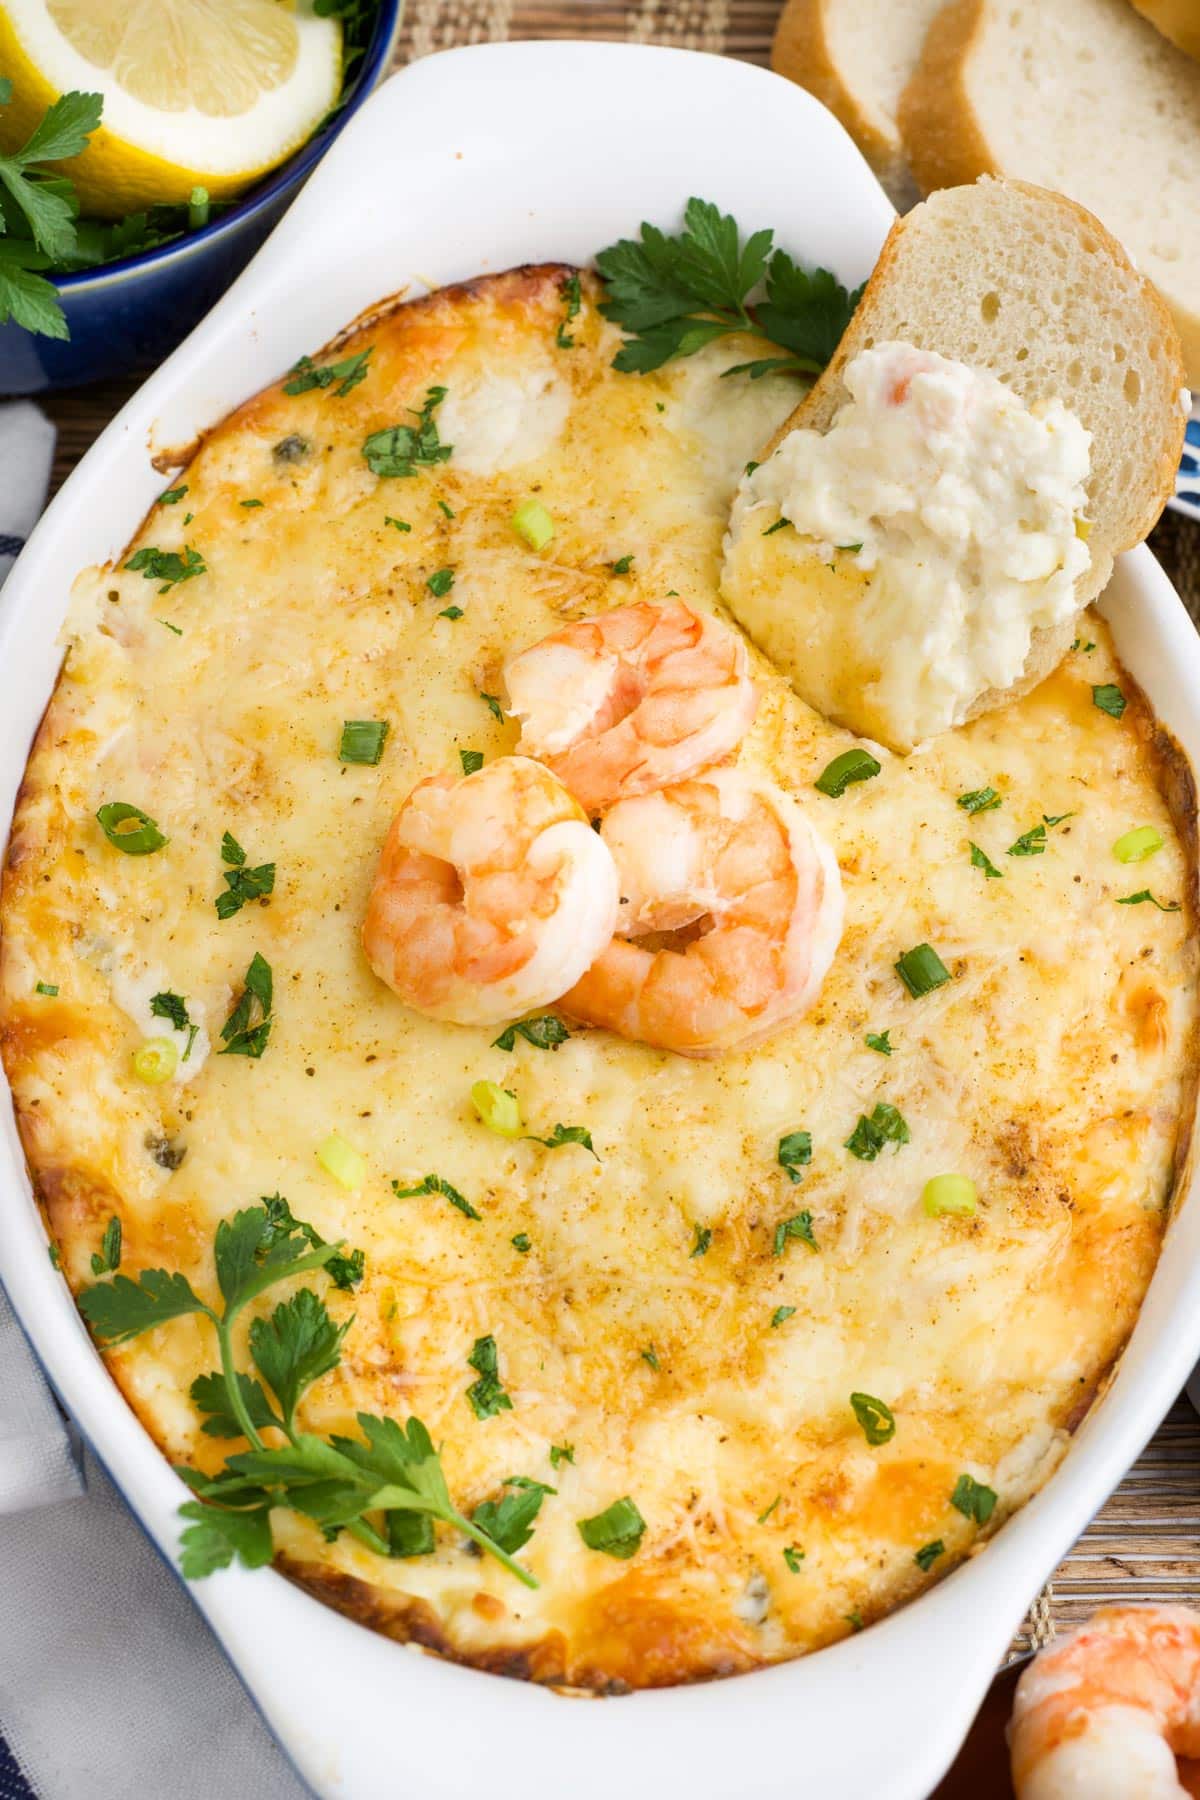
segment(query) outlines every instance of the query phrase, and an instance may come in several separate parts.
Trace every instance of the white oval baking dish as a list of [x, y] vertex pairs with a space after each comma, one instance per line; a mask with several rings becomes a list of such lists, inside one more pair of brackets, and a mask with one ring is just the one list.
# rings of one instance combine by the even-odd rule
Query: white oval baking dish
[[[698, 54], [616, 44], [541, 43], [461, 49], [417, 63], [386, 84], [342, 136], [261, 253], [210, 316], [127, 405], [79, 465], [39, 525], [0, 597], [0, 837], [5, 835], [26, 754], [60, 662], [55, 636], [78, 568], [118, 554], [164, 482], [149, 457], [186, 444], [379, 297], [538, 259], [584, 260], [645, 218], [672, 226], [690, 193], [717, 200], [747, 227], [772, 224], [790, 248], [856, 282], [869, 271], [893, 215], [874, 179], [834, 119], [804, 92], [757, 68]], [[646, 1800], [674, 1790], [705, 1800], [923, 1800], [948, 1764], [1028, 1600], [1140, 1451], [1200, 1354], [1200, 1204], [1189, 1183], [1118, 1378], [1048, 1487], [974, 1559], [917, 1602], [863, 1634], [806, 1660], [714, 1684], [591, 1703], [442, 1663], [353, 1626], [271, 1572], [218, 1574], [190, 1590], [282, 1744], [318, 1795], [338, 1800], [421, 1794], [424, 1800], [521, 1800], [552, 1785], [579, 1800]], [[0, 1119], [0, 1276], [50, 1378], [162, 1552], [173, 1562], [183, 1488], [112, 1384], [48, 1255], [8, 1106]], [[1200, 760], [1200, 645], [1179, 601], [1147, 549], [1124, 557], [1102, 604], [1124, 660], [1194, 763]]]

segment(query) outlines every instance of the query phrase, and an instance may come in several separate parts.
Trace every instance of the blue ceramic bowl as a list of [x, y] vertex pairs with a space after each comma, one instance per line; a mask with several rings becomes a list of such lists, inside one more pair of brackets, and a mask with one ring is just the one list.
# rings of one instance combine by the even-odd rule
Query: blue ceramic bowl
[[0, 394], [17, 395], [86, 383], [159, 362], [206, 313], [254, 254], [343, 125], [387, 72], [400, 28], [404, 0], [382, 0], [378, 19], [341, 110], [278, 170], [212, 223], [166, 245], [94, 269], [57, 277], [55, 283], [70, 331], [67, 341], [35, 335], [11, 323], [0, 326]]

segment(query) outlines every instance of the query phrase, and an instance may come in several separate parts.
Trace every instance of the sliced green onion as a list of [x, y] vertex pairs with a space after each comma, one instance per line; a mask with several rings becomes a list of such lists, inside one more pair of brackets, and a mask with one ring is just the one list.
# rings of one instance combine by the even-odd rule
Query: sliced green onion
[[1130, 830], [1115, 841], [1112, 848], [1115, 859], [1124, 864], [1144, 861], [1163, 847], [1163, 837], [1154, 827], [1145, 826]]
[[58, 997], [59, 993], [59, 987], [54, 984], [50, 984], [39, 980], [36, 984], [35, 992], [39, 995], [47, 997]]
[[472, 774], [482, 768], [484, 761], [483, 753], [476, 750], [460, 750], [459, 754], [462, 771], [464, 775]]
[[922, 1204], [925, 1212], [929, 1217], [973, 1215], [977, 1209], [978, 1195], [976, 1184], [965, 1176], [950, 1173], [936, 1176], [927, 1181], [922, 1192]]
[[555, 535], [554, 519], [538, 500], [530, 499], [523, 502], [512, 515], [511, 524], [517, 535], [535, 552], [539, 552], [549, 544]]
[[346, 1190], [357, 1190], [363, 1186], [367, 1173], [367, 1165], [365, 1157], [351, 1146], [336, 1130], [328, 1136], [316, 1150], [316, 1160]]
[[356, 720], [344, 722], [340, 742], [339, 761], [346, 763], [376, 766], [380, 761], [390, 726], [388, 721], [372, 721]]
[[149, 815], [137, 807], [125, 802], [113, 802], [100, 807], [96, 815], [107, 839], [115, 847], [130, 855], [144, 855], [159, 850], [169, 841]]
[[152, 1085], [158, 1085], [170, 1079], [175, 1073], [179, 1059], [177, 1047], [171, 1039], [159, 1037], [146, 1040], [132, 1056], [133, 1072], [143, 1081]]
[[206, 225], [210, 218], [210, 195], [205, 187], [197, 185], [191, 190], [188, 206], [188, 224], [190, 229], [197, 229]]
[[923, 943], [904, 953], [893, 966], [912, 997], [921, 997], [951, 980], [951, 975], [936, 952], [928, 943]]
[[881, 764], [868, 752], [858, 746], [844, 752], [831, 761], [814, 783], [815, 789], [830, 797], [837, 798], [843, 795], [848, 785], [873, 778], [881, 772]]
[[782, 1553], [786, 1565], [791, 1573], [799, 1573], [801, 1564], [805, 1556], [805, 1551], [795, 1544], [784, 1547]]
[[470, 1091], [470, 1099], [482, 1123], [491, 1130], [503, 1136], [513, 1138], [520, 1136], [523, 1126], [519, 1103], [514, 1093], [489, 1080], [481, 1080], [474, 1083]]
[[895, 1435], [896, 1423], [892, 1410], [880, 1400], [862, 1392], [857, 1392], [850, 1395], [850, 1405], [868, 1443], [874, 1447], [887, 1442]]
[[577, 1528], [585, 1544], [590, 1548], [621, 1560], [628, 1560], [636, 1553], [646, 1529], [646, 1522], [631, 1497], [626, 1496], [613, 1503], [598, 1515], [577, 1521]]

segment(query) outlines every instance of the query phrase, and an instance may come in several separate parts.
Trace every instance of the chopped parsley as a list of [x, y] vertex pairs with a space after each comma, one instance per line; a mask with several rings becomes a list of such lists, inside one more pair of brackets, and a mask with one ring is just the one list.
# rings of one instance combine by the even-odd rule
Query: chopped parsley
[[943, 1540], [937, 1539], [928, 1543], [916, 1552], [914, 1556], [914, 1561], [924, 1572], [928, 1572], [934, 1562], [946, 1552]]
[[170, 621], [164, 618], [159, 618], [155, 621], [162, 625], [172, 633], [181, 637], [183, 634], [182, 629]]
[[91, 1273], [96, 1277], [109, 1273], [115, 1273], [120, 1267], [122, 1252], [122, 1227], [120, 1219], [114, 1215], [109, 1221], [104, 1233], [100, 1252], [92, 1254], [90, 1261]]
[[454, 446], [441, 444], [434, 415], [447, 393], [446, 387], [435, 386], [428, 389], [421, 410], [408, 409], [417, 420], [416, 426], [397, 424], [374, 432], [364, 441], [362, 453], [373, 473], [381, 477], [413, 477], [420, 466], [430, 466], [448, 461]]
[[35, 994], [46, 997], [58, 997], [59, 993], [59, 985], [47, 983], [40, 980], [36, 983], [35, 990]]
[[756, 1523], [760, 1524], [764, 1524], [779, 1506], [782, 1498], [782, 1494], [777, 1494], [770, 1504], [757, 1517]]
[[580, 275], [575, 271], [560, 284], [560, 292], [564, 305], [564, 314], [556, 333], [556, 346], [562, 349], [574, 348], [577, 342], [574, 336], [568, 332], [567, 328], [578, 316], [582, 308]]
[[151, 1014], [168, 1020], [176, 1031], [189, 1033], [188, 1042], [180, 1061], [186, 1061], [190, 1055], [199, 1027], [190, 1020], [184, 998], [169, 991], [155, 994], [150, 1001]]
[[694, 1259], [706, 1255], [711, 1245], [713, 1233], [711, 1228], [695, 1223], [693, 1227], [693, 1246], [689, 1253], [689, 1259]]
[[1156, 899], [1149, 889], [1143, 889], [1131, 895], [1117, 899], [1116, 903], [1123, 905], [1135, 905], [1149, 902], [1163, 912], [1176, 912], [1181, 910], [1180, 903], [1176, 901], [1163, 903]]
[[381, 759], [390, 728], [390, 722], [385, 720], [354, 720], [343, 722], [339, 746], [339, 762], [367, 766], [377, 766]]
[[646, 1523], [635, 1503], [628, 1495], [613, 1503], [601, 1513], [577, 1522], [577, 1528], [583, 1541], [589, 1548], [621, 1560], [630, 1560], [639, 1548], [646, 1529]]
[[659, 1372], [660, 1366], [657, 1351], [652, 1343], [640, 1352], [642, 1358], [654, 1372]]
[[888, 1102], [878, 1102], [869, 1118], [862, 1114], [844, 1145], [858, 1160], [873, 1162], [889, 1142], [898, 1148], [910, 1141], [910, 1132], [906, 1122], [898, 1110]]
[[893, 1053], [894, 1046], [890, 1042], [890, 1028], [881, 1033], [866, 1033], [864, 1041], [869, 1048], [882, 1055], [889, 1056]]
[[402, 533], [411, 533], [412, 529], [411, 523], [385, 514], [385, 525], [390, 526]]
[[789, 1241], [794, 1239], [804, 1243], [812, 1252], [817, 1252], [819, 1247], [813, 1232], [811, 1211], [806, 1210], [788, 1219], [779, 1222], [774, 1229], [772, 1253], [776, 1258], [783, 1255]]
[[405, 1189], [395, 1180], [390, 1183], [395, 1196], [401, 1199], [439, 1193], [467, 1218], [478, 1222], [482, 1216], [458, 1190], [436, 1173], [430, 1173], [416, 1186]]
[[[983, 850], [973, 842], [969, 842], [970, 860], [971, 866], [981, 869], [984, 873], [986, 878], [1003, 878], [1003, 872], [994, 865]], [[1014, 848], [1009, 854], [1016, 853]]]
[[778, 1142], [777, 1161], [793, 1184], [797, 1184], [803, 1179], [801, 1170], [812, 1163], [812, 1145], [811, 1134], [804, 1130], [797, 1130], [781, 1137]]
[[437, 616], [448, 619], [452, 621], [456, 621], [464, 616], [463, 609], [456, 605], [452, 605], [440, 611]]
[[438, 498], [437, 503], [438, 507], [446, 518], [453, 520], [457, 517], [454, 511], [444, 499]]
[[[273, 978], [271, 967], [257, 951], [247, 969], [243, 990], [220, 1033], [224, 1047], [218, 1054], [235, 1054], [257, 1059], [265, 1052], [272, 1028]], [[252, 1023], [256, 1005], [259, 1013], [257, 1021]]]
[[981, 789], [969, 791], [958, 796], [956, 804], [971, 815], [984, 812], [1000, 807], [1002, 799], [999, 793], [993, 788], [989, 786]]
[[532, 1249], [532, 1242], [528, 1235], [522, 1232], [511, 1237], [510, 1244], [521, 1254], [526, 1254]]
[[783, 1547], [782, 1554], [786, 1565], [790, 1572], [795, 1574], [800, 1572], [800, 1566], [804, 1559], [806, 1553], [799, 1546], [793, 1544]]
[[1051, 828], [1074, 816], [1071, 812], [1056, 816], [1042, 815], [1042, 821], [1020, 836], [1005, 854], [1012, 856], [1035, 856], [1044, 854], [1046, 844], [1047, 828]]
[[201, 553], [186, 545], [182, 557], [178, 552], [161, 550], [149, 545], [138, 550], [123, 567], [128, 571], [140, 572], [145, 579], [162, 582], [158, 593], [167, 593], [173, 586], [207, 573], [207, 566]]
[[896, 1424], [893, 1412], [885, 1403], [865, 1393], [857, 1392], [850, 1395], [850, 1405], [869, 1445], [878, 1446], [889, 1441], [895, 1434]]
[[796, 1308], [792, 1306], [780, 1305], [774, 1310], [770, 1322], [771, 1328], [777, 1328], [796, 1313]]
[[549, 1452], [549, 1457], [552, 1469], [557, 1470], [562, 1463], [575, 1464], [574, 1445], [551, 1445]]
[[545, 1496], [555, 1494], [557, 1490], [548, 1485], [526, 1477], [508, 1477], [502, 1486], [507, 1490], [499, 1501], [485, 1501], [473, 1510], [472, 1520], [492, 1541], [508, 1554], [515, 1554], [529, 1542], [533, 1534], [532, 1528]]
[[772, 535], [781, 530], [791, 525], [790, 519], [785, 516], [781, 515], [779, 519], [760, 534], [764, 536]]
[[494, 1337], [489, 1334], [476, 1340], [467, 1359], [470, 1366], [477, 1371], [479, 1378], [465, 1391], [477, 1419], [484, 1420], [505, 1410], [512, 1410], [512, 1401], [502, 1385], [498, 1372], [498, 1353]]
[[881, 772], [881, 765], [875, 757], [860, 747], [854, 747], [834, 758], [816, 779], [813, 784], [816, 789], [831, 798], [840, 798], [849, 785], [873, 778]]
[[627, 554], [610, 564], [611, 573], [615, 576], [624, 576], [631, 572], [634, 559], [633, 554]]
[[158, 504], [163, 505], [170, 505], [178, 503], [188, 492], [188, 484], [183, 484], [163, 492], [159, 497]]
[[503, 710], [498, 697], [479, 690], [479, 696], [484, 702], [492, 714], [498, 721], [503, 722], [504, 718]]
[[269, 896], [274, 890], [276, 867], [274, 862], [247, 868], [245, 852], [228, 831], [224, 833], [221, 846], [222, 860], [233, 866], [222, 872], [227, 890], [216, 897], [215, 904], [218, 918], [223, 921], [235, 915], [248, 901]]
[[455, 575], [453, 568], [447, 566], [437, 570], [426, 580], [426, 587], [435, 597], [442, 598], [449, 593], [454, 584]]
[[290, 372], [292, 379], [284, 384], [283, 393], [289, 396], [296, 396], [315, 389], [326, 389], [336, 384], [334, 398], [344, 397], [366, 378], [368, 362], [374, 346], [368, 346], [362, 351], [333, 363], [319, 366], [307, 355], [301, 356]]
[[583, 1146], [599, 1161], [598, 1153], [595, 1152], [590, 1131], [582, 1126], [567, 1126], [557, 1123], [549, 1137], [541, 1138], [529, 1133], [529, 1140], [539, 1143], [550, 1149], [575, 1144]]
[[513, 1051], [518, 1035], [533, 1047], [549, 1050], [555, 1050], [570, 1037], [570, 1033], [565, 1025], [556, 1016], [548, 1014], [514, 1023], [508, 1027], [493, 1041], [491, 1046], [509, 1052]]
[[[683, 231], [675, 238], [645, 223], [639, 240], [624, 239], [599, 253], [595, 263], [607, 289], [600, 311], [628, 334], [613, 362], [617, 371], [644, 374], [732, 332], [754, 331], [787, 354], [735, 365], [726, 374], [746, 373], [753, 379], [779, 370], [802, 377], [818, 374], [832, 356], [858, 300], [826, 270], [806, 271], [775, 245], [771, 229], [754, 231], [744, 242], [736, 221], [713, 204], [693, 196], [685, 207]], [[750, 303], [749, 296], [762, 285], [763, 298]]]
[[978, 1482], [968, 1472], [960, 1476], [951, 1496], [951, 1503], [963, 1516], [981, 1526], [985, 1524], [991, 1516], [999, 1497], [994, 1490]]
[[239, 501], [239, 506], [245, 509], [254, 509], [263, 507], [264, 504], [262, 500], [257, 498], [250, 498]]
[[1099, 709], [1115, 719], [1120, 719], [1126, 709], [1127, 701], [1120, 688], [1114, 684], [1092, 685], [1093, 704]]

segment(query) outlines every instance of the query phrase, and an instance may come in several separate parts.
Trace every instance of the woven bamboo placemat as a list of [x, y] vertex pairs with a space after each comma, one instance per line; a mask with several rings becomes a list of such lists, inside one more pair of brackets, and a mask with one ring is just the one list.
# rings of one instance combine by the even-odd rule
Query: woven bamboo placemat
[[[1100, 1602], [1126, 1600], [1200, 1602], [1200, 1421], [1185, 1399], [1178, 1400], [1123, 1483], [1070, 1552], [1033, 1608], [1014, 1644], [1014, 1652], [1083, 1620]], [[627, 40], [721, 53], [766, 65], [780, 0], [631, 0], [627, 6], [612, 0], [528, 0], [410, 0], [398, 60], [408, 60], [457, 45], [525, 38]], [[137, 384], [129, 380], [51, 396], [44, 404], [60, 429], [54, 479], [57, 486]], [[1151, 545], [1200, 626], [1200, 526], [1168, 513], [1152, 535]]]

